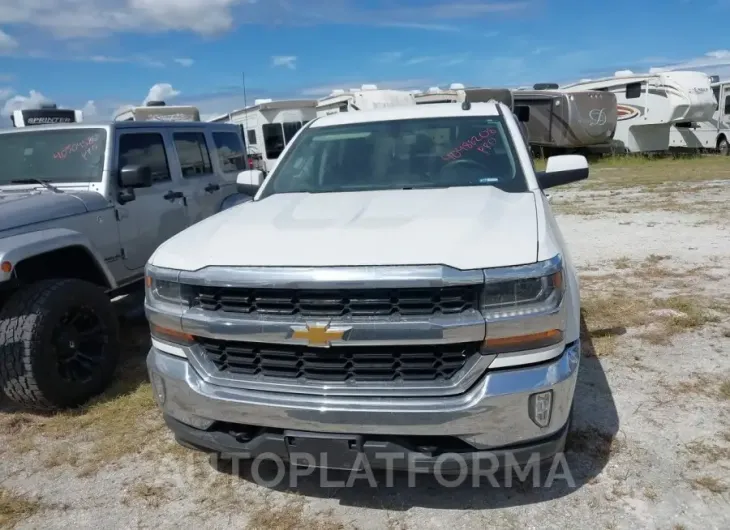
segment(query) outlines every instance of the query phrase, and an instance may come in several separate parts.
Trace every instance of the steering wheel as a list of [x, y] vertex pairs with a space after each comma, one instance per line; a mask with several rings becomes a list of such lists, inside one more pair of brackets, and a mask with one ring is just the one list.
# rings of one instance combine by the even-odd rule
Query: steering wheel
[[470, 159], [462, 158], [448, 162], [442, 167], [439, 173], [440, 180], [449, 180], [448, 173], [449, 171], [460, 166], [469, 167], [469, 166], [477, 170], [481, 173], [480, 178], [481, 178], [489, 174], [489, 167]]

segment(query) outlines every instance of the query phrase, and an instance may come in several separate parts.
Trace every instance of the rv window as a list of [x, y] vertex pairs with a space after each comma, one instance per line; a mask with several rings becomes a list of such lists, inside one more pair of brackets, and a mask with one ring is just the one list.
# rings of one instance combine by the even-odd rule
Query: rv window
[[247, 136], [248, 144], [251, 145], [256, 145], [257, 143], [256, 131], [252, 129], [247, 131]]
[[266, 155], [268, 159], [277, 159], [285, 147], [285, 140], [281, 122], [272, 124], [266, 124], [261, 127], [263, 131]]
[[119, 168], [129, 165], [138, 165], [147, 166], [151, 168], [153, 182], [161, 182], [171, 180], [168, 162], [163, 139], [161, 135], [156, 133], [128, 133], [121, 136], [119, 142]]
[[642, 82], [637, 82], [635, 83], [631, 83], [626, 85], [626, 92], [625, 96], [627, 99], [640, 98], [642, 91]]
[[175, 146], [178, 156], [183, 177], [194, 177], [213, 174], [211, 161], [204, 133], [190, 132], [192, 133], [174, 133], [173, 137]]
[[214, 132], [213, 137], [217, 151], [219, 162], [224, 172], [231, 172], [242, 171], [248, 169], [246, 162], [246, 158], [243, 146], [241, 140], [237, 134], [232, 133]]
[[716, 110], [720, 110], [720, 103], [721, 99], [720, 92], [720, 88], [715, 86], [712, 90], [717, 103]]
[[725, 98], [724, 107], [724, 114], [726, 115], [730, 115], [730, 96], [726, 96]]
[[302, 126], [301, 122], [287, 122], [283, 124], [285, 139], [287, 144], [289, 143], [296, 133]]

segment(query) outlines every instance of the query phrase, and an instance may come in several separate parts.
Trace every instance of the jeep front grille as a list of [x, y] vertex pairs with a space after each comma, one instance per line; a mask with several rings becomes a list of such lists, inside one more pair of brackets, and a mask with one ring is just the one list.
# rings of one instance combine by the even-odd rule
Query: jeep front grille
[[222, 372], [245, 376], [323, 382], [361, 382], [422, 381], [447, 380], [462, 369], [471, 357], [479, 354], [479, 343], [468, 343], [441, 345], [374, 346], [315, 348], [296, 345], [268, 344], [228, 341], [200, 338], [199, 343], [208, 359]]
[[287, 316], [298, 315], [304, 317], [339, 317], [346, 316], [363, 317], [401, 315], [406, 316], [424, 316], [438, 314], [458, 314], [478, 308], [481, 284], [455, 287], [345, 290], [321, 290], [265, 289], [193, 286], [193, 304], [206, 310], [231, 313]]

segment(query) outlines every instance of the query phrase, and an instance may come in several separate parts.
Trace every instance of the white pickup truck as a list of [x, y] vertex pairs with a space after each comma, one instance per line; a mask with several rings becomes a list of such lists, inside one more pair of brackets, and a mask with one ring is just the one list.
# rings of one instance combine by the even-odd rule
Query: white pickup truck
[[569, 426], [580, 355], [578, 279], [543, 189], [588, 177], [586, 158], [571, 154], [549, 158], [545, 172], [536, 172], [525, 140], [514, 114], [504, 104], [464, 102], [336, 114], [315, 119], [300, 130], [262, 184], [260, 172], [248, 171], [238, 178], [242, 191], [260, 185], [254, 199], [194, 225], [161, 245], [146, 265], [146, 307], [153, 343], [147, 360], [154, 392], [168, 425], [182, 445], [207, 452], [253, 458], [266, 452], [290, 460], [294, 452], [314, 455], [317, 466], [346, 469], [364, 456], [372, 467], [431, 467], [451, 453], [469, 462], [498, 458], [500, 463], [550, 459], [562, 451]]

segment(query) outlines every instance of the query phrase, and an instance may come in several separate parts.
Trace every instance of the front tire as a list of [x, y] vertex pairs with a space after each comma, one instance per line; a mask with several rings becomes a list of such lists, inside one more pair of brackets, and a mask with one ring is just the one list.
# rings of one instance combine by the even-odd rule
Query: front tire
[[730, 144], [726, 138], [722, 137], [718, 142], [717, 147], [718, 150], [721, 155], [726, 156], [730, 155]]
[[0, 386], [11, 400], [28, 407], [39, 409], [59, 409], [77, 407], [102, 392], [111, 384], [118, 361], [120, 352], [118, 321], [110, 301], [102, 289], [92, 283], [75, 279], [54, 279], [40, 281], [20, 289], [11, 295], [0, 310]]

